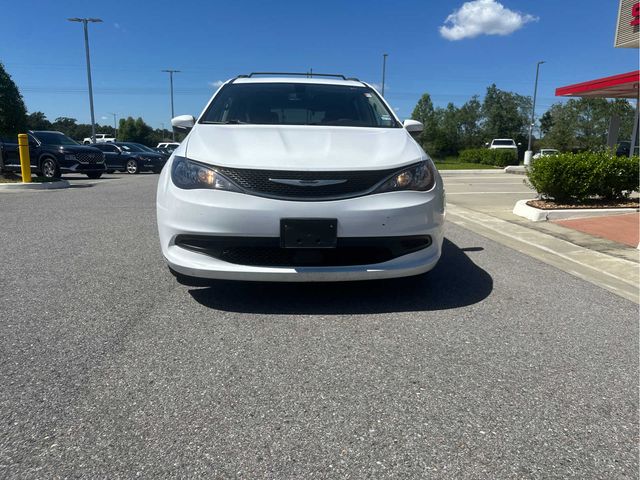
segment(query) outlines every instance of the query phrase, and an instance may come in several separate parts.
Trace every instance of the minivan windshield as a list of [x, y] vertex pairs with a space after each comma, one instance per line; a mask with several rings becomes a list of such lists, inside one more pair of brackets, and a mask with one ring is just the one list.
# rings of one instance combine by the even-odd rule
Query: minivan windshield
[[368, 87], [364, 86], [299, 83], [233, 83], [225, 85], [214, 99], [200, 121], [205, 124], [259, 124], [282, 125], [315, 125], [357, 127], [397, 128], [401, 127], [376, 93]]
[[511, 146], [515, 145], [515, 142], [512, 140], [494, 140], [493, 143], [493, 145], [500, 146]]

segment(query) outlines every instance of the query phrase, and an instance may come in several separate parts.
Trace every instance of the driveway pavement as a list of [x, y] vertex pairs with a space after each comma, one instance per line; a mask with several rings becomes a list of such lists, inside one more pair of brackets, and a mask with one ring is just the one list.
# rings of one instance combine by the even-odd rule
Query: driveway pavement
[[73, 189], [0, 195], [0, 305], [0, 478], [368, 478], [537, 479], [638, 478], [638, 306], [597, 286], [449, 222], [442, 261], [430, 275], [404, 280], [349, 284], [291, 285], [215, 282], [203, 287], [182, 286], [168, 273], [160, 255], [155, 226], [154, 191], [157, 175], [109, 176], [98, 181], [72, 180]]

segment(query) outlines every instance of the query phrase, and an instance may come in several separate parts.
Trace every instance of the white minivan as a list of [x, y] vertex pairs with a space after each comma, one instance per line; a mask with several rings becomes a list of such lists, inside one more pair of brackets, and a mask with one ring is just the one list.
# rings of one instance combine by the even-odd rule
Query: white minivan
[[375, 279], [416, 275], [432, 270], [441, 256], [445, 202], [442, 180], [431, 159], [412, 137], [422, 131], [423, 125], [410, 119], [402, 123], [384, 99], [369, 84], [339, 75], [277, 74], [253, 74], [234, 77], [219, 88], [199, 117], [180, 116], [171, 120], [176, 130], [190, 133], [170, 157], [160, 176], [157, 191], [157, 219], [162, 253], [175, 276], [220, 279], [275, 281], [341, 281]]

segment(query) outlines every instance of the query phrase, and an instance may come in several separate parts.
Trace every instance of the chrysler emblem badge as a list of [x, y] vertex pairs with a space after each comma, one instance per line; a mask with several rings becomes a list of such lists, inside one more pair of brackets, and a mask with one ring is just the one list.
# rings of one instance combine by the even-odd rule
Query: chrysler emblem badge
[[348, 180], [344, 179], [328, 180], [319, 180], [287, 179], [269, 178], [269, 181], [276, 183], [287, 185], [296, 186], [320, 187], [323, 186], [334, 185], [344, 183]]

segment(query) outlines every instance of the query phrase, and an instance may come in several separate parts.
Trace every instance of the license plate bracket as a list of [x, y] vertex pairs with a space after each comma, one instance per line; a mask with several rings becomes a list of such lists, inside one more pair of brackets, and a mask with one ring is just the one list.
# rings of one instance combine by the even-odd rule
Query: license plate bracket
[[337, 244], [337, 219], [313, 219], [285, 218], [280, 220], [280, 246], [283, 248], [292, 248], [317, 249], [336, 248]]

